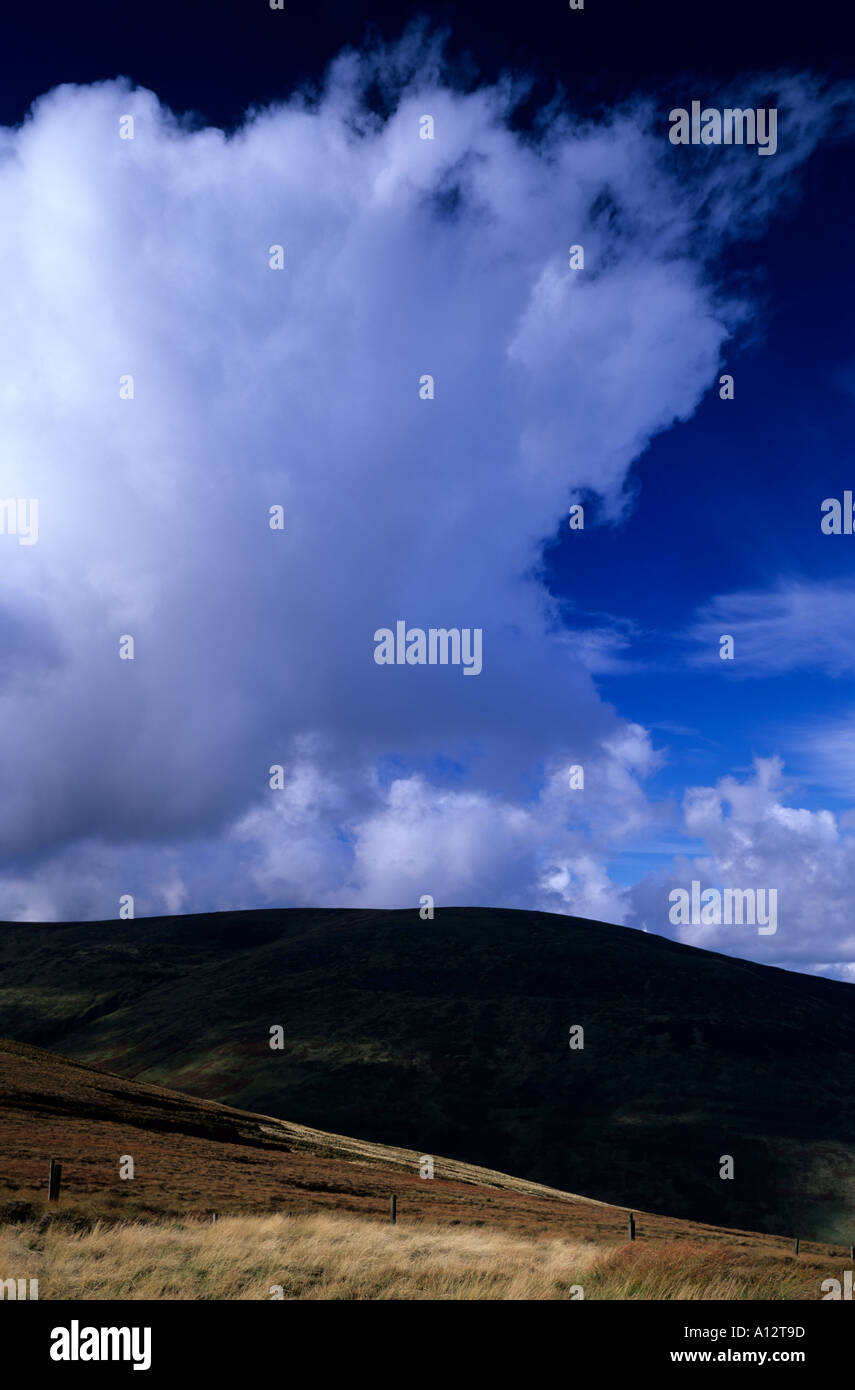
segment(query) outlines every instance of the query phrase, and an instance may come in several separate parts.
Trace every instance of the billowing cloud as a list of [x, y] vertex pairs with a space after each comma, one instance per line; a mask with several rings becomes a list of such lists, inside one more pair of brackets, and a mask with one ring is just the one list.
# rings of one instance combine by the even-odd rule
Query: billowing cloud
[[[790, 131], [774, 160], [672, 149], [645, 100], [586, 124], [555, 107], [526, 135], [513, 129], [514, 84], [457, 92], [444, 79], [438, 49], [415, 35], [395, 48], [337, 61], [322, 92], [255, 112], [231, 135], [174, 117], [151, 93], [118, 81], [49, 92], [21, 127], [0, 135], [0, 498], [39, 499], [38, 543], [0, 536], [4, 796], [0, 805], [0, 912], [10, 917], [115, 916], [119, 892], [135, 893], [138, 912], [296, 902], [402, 904], [434, 891], [439, 899], [544, 906], [620, 917], [627, 899], [603, 868], [611, 848], [657, 817], [642, 788], [658, 759], [646, 736], [600, 699], [590, 670], [610, 661], [610, 638], [567, 632], [539, 577], [542, 549], [576, 499], [595, 493], [605, 517], [622, 515], [628, 469], [656, 433], [690, 416], [715, 381], [723, 347], [747, 308], [724, 293], [715, 266], [727, 241], [760, 230], [834, 115], [834, 101], [805, 79], [779, 79]], [[475, 680], [453, 667], [380, 667], [373, 661], [373, 633], [402, 619], [413, 627], [481, 627], [485, 666]], [[381, 120], [365, 103], [371, 85], [383, 92], [390, 114]], [[569, 765], [586, 767], [585, 794], [567, 790]], [[585, 271], [569, 269], [568, 250], [584, 245]], [[134, 637], [135, 660], [118, 659], [122, 636]], [[423, 375], [435, 378], [435, 399], [419, 398]], [[284, 508], [284, 531], [268, 526], [273, 505]], [[268, 786], [273, 764], [286, 770], [281, 791]], [[435, 139], [420, 139], [421, 116], [432, 116]], [[284, 270], [270, 268], [271, 247], [284, 247]], [[124, 116], [133, 116], [134, 139], [119, 138]], [[133, 376], [133, 400], [119, 398], [124, 376]]]
[[543, 779], [536, 796], [523, 801], [470, 788], [438, 787], [419, 774], [394, 778], [385, 786], [376, 785], [373, 805], [359, 817], [345, 818], [354, 800], [330, 779], [320, 782], [312, 756], [298, 762], [289, 780], [270, 806], [251, 811], [235, 831], [258, 851], [251, 875], [268, 898], [310, 901], [320, 906], [398, 906], [430, 893], [438, 905], [491, 903], [623, 920], [625, 891], [610, 883], [603, 867], [604, 859], [656, 823], [659, 814], [647, 802], [641, 783], [661, 762], [644, 729], [629, 724], [605, 743], [598, 756], [571, 778], [569, 767], [553, 767]]
[[[685, 833], [706, 846], [703, 855], [678, 857], [667, 873], [650, 876], [632, 889], [632, 924], [677, 937], [690, 944], [741, 956], [751, 956], [771, 964], [855, 979], [855, 941], [851, 905], [855, 891], [855, 834], [827, 809], [813, 811], [792, 804], [798, 790], [786, 781], [781, 758], [756, 759], [751, 774], [741, 780], [728, 775], [714, 786], [689, 788], [682, 805]], [[748, 921], [676, 927], [669, 925], [670, 893], [679, 888], [689, 891], [692, 881], [699, 883], [699, 894], [709, 890], [762, 891], [763, 917], [768, 917], [769, 891], [776, 893], [776, 931], [761, 935]]]

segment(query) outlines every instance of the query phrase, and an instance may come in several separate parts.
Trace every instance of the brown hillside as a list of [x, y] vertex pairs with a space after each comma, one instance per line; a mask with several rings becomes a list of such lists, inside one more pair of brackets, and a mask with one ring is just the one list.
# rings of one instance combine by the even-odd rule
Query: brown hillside
[[[399, 1222], [482, 1225], [533, 1235], [565, 1236], [602, 1245], [619, 1245], [626, 1239], [627, 1217], [622, 1209], [436, 1155], [434, 1180], [419, 1177], [419, 1152], [351, 1139], [128, 1080], [28, 1045], [0, 1040], [0, 1127], [3, 1157], [0, 1172], [0, 1220], [24, 1211], [19, 1203], [45, 1204], [49, 1158], [63, 1161], [63, 1181], [59, 1212], [70, 1207], [108, 1218], [240, 1213], [325, 1211], [387, 1217], [390, 1193], [397, 1194]], [[638, 1238], [644, 1242], [682, 1239], [780, 1255], [791, 1248], [788, 1241], [636, 1212]], [[834, 1257], [833, 1247], [804, 1243], [802, 1251], [823, 1261]], [[129, 1153], [135, 1161], [134, 1180], [119, 1179], [119, 1158]]]

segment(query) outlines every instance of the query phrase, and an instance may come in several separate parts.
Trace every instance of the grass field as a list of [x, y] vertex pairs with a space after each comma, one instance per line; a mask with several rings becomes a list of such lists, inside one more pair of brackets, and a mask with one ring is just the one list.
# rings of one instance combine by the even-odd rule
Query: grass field
[[649, 1299], [820, 1300], [822, 1279], [840, 1276], [844, 1260], [813, 1256], [797, 1259], [780, 1252], [677, 1240], [604, 1246], [574, 1239], [524, 1236], [506, 1230], [422, 1223], [409, 1228], [363, 1217], [318, 1213], [290, 1218], [283, 1215], [222, 1217], [215, 1223], [193, 1219], [90, 1225], [77, 1213], [57, 1214], [46, 1219], [0, 1227], [0, 1269], [10, 1277], [39, 1278], [39, 1299], [111, 1299], [464, 1300]]

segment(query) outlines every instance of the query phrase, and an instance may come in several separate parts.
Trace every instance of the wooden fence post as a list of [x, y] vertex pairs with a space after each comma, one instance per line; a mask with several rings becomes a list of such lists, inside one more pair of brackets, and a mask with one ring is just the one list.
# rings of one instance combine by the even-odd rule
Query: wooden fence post
[[58, 1201], [60, 1193], [62, 1169], [62, 1163], [51, 1157], [50, 1163], [49, 1184], [48, 1201], [53, 1202]]
[[800, 1242], [798, 1237], [794, 1239], [794, 1250], [793, 1252], [795, 1256], [799, 1256], [799, 1248]]
[[634, 1215], [630, 1211], [628, 1221], [628, 1233], [630, 1241], [634, 1241], [636, 1237]]
[[396, 1223], [396, 1212], [397, 1200], [394, 1194], [390, 1198], [390, 1224], [395, 1225]]

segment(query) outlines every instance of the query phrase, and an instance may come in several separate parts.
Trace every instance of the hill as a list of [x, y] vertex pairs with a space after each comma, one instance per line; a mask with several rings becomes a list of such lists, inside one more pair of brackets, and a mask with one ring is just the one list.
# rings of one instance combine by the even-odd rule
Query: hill
[[[420, 1178], [421, 1154], [323, 1132], [297, 1123], [248, 1112], [126, 1079], [38, 1048], [0, 1038], [0, 1131], [3, 1135], [3, 1164], [0, 1170], [0, 1222], [20, 1212], [21, 1203], [41, 1209], [45, 1201], [50, 1157], [59, 1158], [63, 1165], [61, 1200], [55, 1212], [131, 1217], [207, 1214], [328, 1211], [388, 1217], [390, 1194], [396, 1193], [403, 1219], [508, 1226], [533, 1234], [556, 1222], [563, 1230], [581, 1226], [589, 1237], [604, 1232], [616, 1241], [626, 1230], [624, 1212], [496, 1172], [434, 1156], [434, 1179]], [[651, 1218], [647, 1234], [671, 1233], [675, 1223]], [[133, 1179], [120, 1177], [122, 1155], [134, 1158]]]
[[[0, 1130], [4, 1138], [0, 1186], [0, 1266], [12, 1277], [22, 1268], [39, 1281], [39, 1298], [268, 1298], [273, 1284], [288, 1298], [387, 1298], [567, 1299], [583, 1287], [585, 1298], [821, 1299], [825, 1278], [843, 1279], [846, 1251], [810, 1243], [794, 1258], [790, 1241], [637, 1213], [637, 1242], [628, 1243], [625, 1211], [435, 1155], [433, 1180], [420, 1177], [421, 1154], [364, 1142], [137, 1083], [32, 1047], [0, 1040]], [[49, 1156], [63, 1159], [61, 1201], [46, 1207], [45, 1181]], [[389, 1194], [398, 1201], [398, 1224], [388, 1223]], [[119, 1176], [129, 1154], [134, 1160], [133, 1179]]]
[[[131, 1078], [372, 1142], [450, 1157], [624, 1206], [710, 1223], [848, 1244], [855, 1235], [855, 987], [730, 958], [623, 928], [547, 914], [448, 908], [426, 923], [415, 912], [261, 911], [78, 924], [0, 926], [0, 1031]], [[584, 1027], [584, 1050], [567, 1046], [572, 1025]], [[733, 1155], [734, 1179], [721, 1180], [721, 1155]], [[284, 1028], [284, 1048], [270, 1050], [270, 1028]]]

